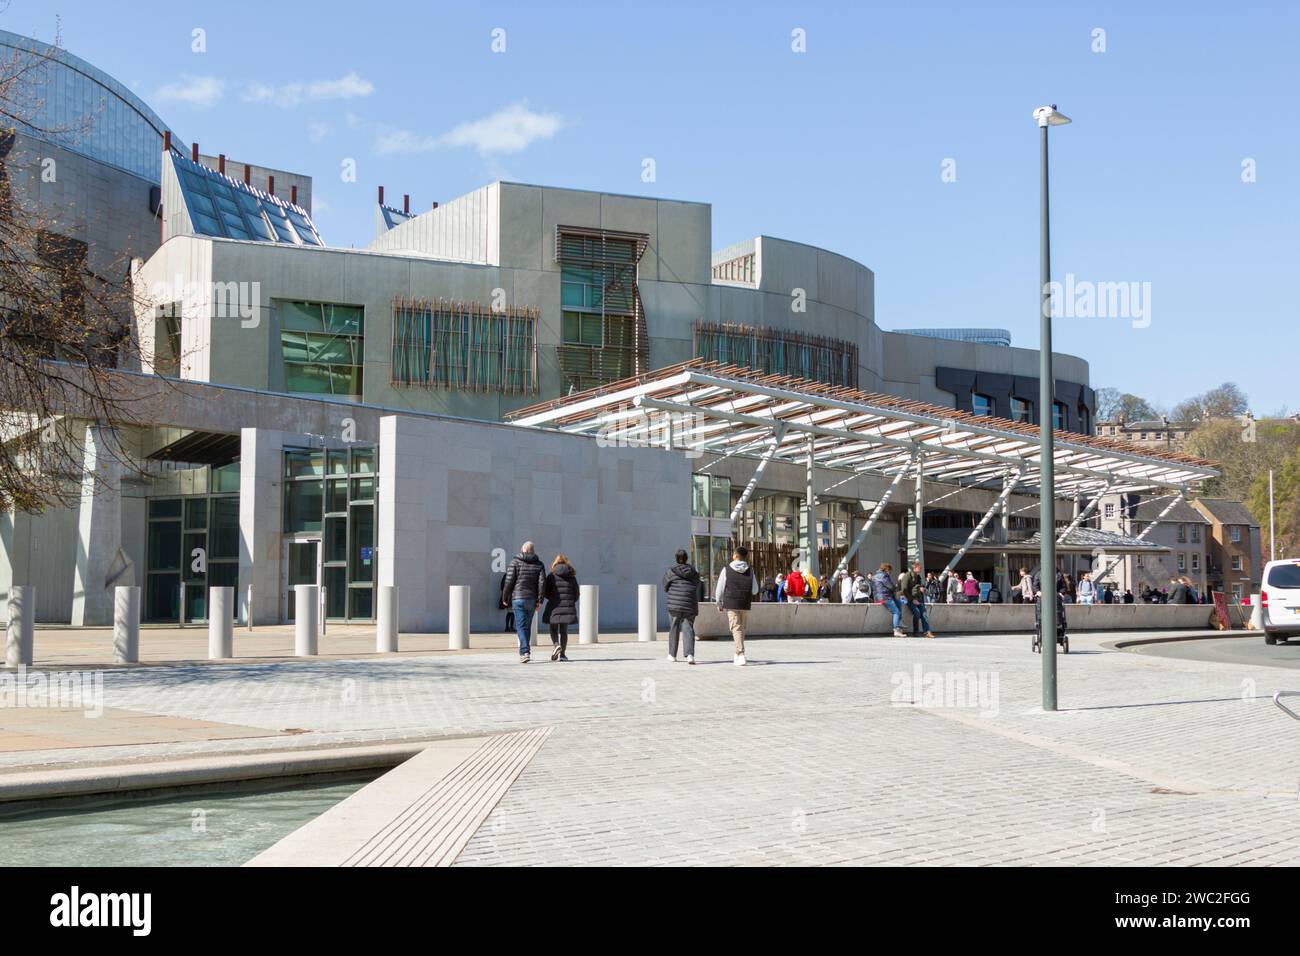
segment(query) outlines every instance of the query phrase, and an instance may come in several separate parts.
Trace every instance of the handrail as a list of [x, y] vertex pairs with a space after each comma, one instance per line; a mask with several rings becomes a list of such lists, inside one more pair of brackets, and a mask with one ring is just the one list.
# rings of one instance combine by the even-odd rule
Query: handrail
[[1273, 696], [1273, 702], [1286, 714], [1296, 720], [1300, 720], [1300, 715], [1283, 704], [1281, 699], [1284, 697], [1295, 697], [1300, 696], [1300, 691], [1296, 691], [1278, 690]]

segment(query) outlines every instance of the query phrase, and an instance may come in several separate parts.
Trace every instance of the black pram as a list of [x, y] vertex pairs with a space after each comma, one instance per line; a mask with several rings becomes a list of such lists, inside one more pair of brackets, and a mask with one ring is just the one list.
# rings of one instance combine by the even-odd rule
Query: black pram
[[[1065, 603], [1060, 593], [1055, 592], [1056, 610], [1057, 644], [1062, 648], [1064, 653], [1069, 654], [1069, 644], [1066, 626]], [[1035, 627], [1032, 646], [1032, 651], [1041, 653], [1042, 643], [1042, 608], [1041, 591], [1035, 596]]]

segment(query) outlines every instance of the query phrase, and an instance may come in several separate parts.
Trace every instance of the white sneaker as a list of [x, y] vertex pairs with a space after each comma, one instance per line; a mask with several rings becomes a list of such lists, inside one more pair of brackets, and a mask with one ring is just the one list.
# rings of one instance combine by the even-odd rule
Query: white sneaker
[[733, 662], [736, 666], [745, 666], [747, 663], [745, 655], [743, 653], [741, 654], [735, 655]]
[[670, 653], [665, 659], [669, 662], [676, 662], [676, 657]]
[[687, 664], [693, 665], [695, 664], [695, 660], [693, 655], [688, 655], [685, 660]]
[[906, 636], [902, 630], [897, 629], [893, 631], [893, 636], [900, 638]]

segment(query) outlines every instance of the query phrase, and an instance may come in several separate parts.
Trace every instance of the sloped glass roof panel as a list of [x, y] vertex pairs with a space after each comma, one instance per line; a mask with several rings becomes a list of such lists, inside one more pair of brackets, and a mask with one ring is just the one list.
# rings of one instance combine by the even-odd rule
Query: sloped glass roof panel
[[305, 209], [178, 155], [172, 155], [178, 175], [177, 180], [185, 196], [195, 233], [200, 235], [285, 244], [323, 246], [323, 241]]

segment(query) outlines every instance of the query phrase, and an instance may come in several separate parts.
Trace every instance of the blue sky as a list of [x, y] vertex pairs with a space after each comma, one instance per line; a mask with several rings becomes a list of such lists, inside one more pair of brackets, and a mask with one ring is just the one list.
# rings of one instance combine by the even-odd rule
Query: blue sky
[[[1096, 282], [1150, 282], [1150, 325], [1138, 329], [1130, 319], [1062, 318], [1056, 325], [1056, 347], [1090, 360], [1093, 386], [1113, 385], [1167, 405], [1226, 380], [1238, 381], [1259, 413], [1300, 409], [1300, 309], [1291, 284], [1300, 276], [1300, 138], [1297, 130], [1299, 3], [759, 3], [513, 3], [466, 5], [418, 3], [207, 4], [133, 2], [129, 17], [113, 4], [67, 0], [60, 7], [63, 46], [132, 86], [187, 143], [313, 176], [319, 229], [331, 245], [364, 245], [372, 238], [375, 186], [383, 184], [392, 203], [408, 192], [417, 210], [499, 179], [711, 202], [714, 248], [761, 233], [807, 242], [850, 256], [875, 270], [877, 319], [883, 328], [935, 325], [1005, 326], [1022, 347], [1037, 342], [1038, 154], [1032, 108], [1054, 101], [1075, 123], [1052, 132], [1053, 276]], [[6, 29], [52, 41], [56, 13], [44, 2], [13, 0], [0, 19]], [[344, 159], [356, 160], [357, 182], [340, 179]], [[791, 51], [794, 29], [806, 30], [806, 53]], [[206, 30], [206, 53], [191, 50], [195, 28]], [[655, 160], [655, 182], [641, 181], [645, 158]], [[505, 52], [491, 51], [496, 28], [505, 30]], [[1254, 160], [1255, 182], [1242, 182], [1245, 160]], [[955, 182], [940, 177], [948, 159], [955, 160]], [[1094, 52], [1096, 28], [1105, 30], [1105, 52]]]

